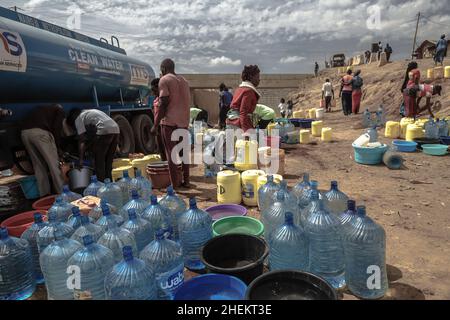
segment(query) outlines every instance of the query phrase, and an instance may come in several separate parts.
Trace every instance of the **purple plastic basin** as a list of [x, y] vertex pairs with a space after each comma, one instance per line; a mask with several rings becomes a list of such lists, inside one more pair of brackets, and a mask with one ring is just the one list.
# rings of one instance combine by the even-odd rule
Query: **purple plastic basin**
[[221, 205], [218, 205], [207, 208], [205, 211], [209, 213], [213, 220], [214, 221], [216, 221], [220, 219], [225, 217], [238, 216], [246, 216], [248, 211], [246, 208], [240, 205], [232, 204], [225, 204]]

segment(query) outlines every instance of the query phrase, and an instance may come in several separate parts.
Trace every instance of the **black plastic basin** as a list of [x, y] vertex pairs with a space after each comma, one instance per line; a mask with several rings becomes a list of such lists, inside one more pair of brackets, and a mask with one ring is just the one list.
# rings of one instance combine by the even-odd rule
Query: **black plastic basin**
[[249, 284], [255, 279], [263, 273], [263, 263], [268, 254], [268, 248], [266, 242], [261, 238], [249, 235], [241, 234], [228, 234], [216, 237], [208, 241], [202, 249], [202, 254], [201, 258], [208, 272], [213, 273], [225, 274], [234, 276]]
[[440, 139], [438, 139], [422, 137], [423, 138], [415, 138], [414, 141], [415, 142], [417, 143], [417, 149], [422, 150], [422, 145], [425, 144], [440, 144]]
[[310, 273], [291, 270], [285, 270], [281, 271], [275, 271], [264, 274], [253, 281], [249, 286], [246, 293], [246, 300], [337, 300], [337, 292], [323, 279]]

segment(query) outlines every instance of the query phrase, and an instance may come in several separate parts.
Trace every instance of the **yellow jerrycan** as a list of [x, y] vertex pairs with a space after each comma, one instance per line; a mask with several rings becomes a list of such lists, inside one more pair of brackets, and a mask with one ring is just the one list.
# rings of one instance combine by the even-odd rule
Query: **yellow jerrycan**
[[[128, 171], [129, 176], [130, 178], [134, 178], [135, 174], [134, 169], [134, 167], [130, 166], [122, 166], [124, 167], [119, 167], [112, 170], [112, 177], [113, 181], [116, 181], [122, 178], [123, 176], [123, 171]], [[145, 174], [145, 171], [142, 173]]]
[[424, 135], [423, 129], [421, 127], [417, 126], [414, 124], [410, 124], [407, 126], [406, 135], [406, 141], [414, 141], [414, 139], [418, 138], [422, 138]]
[[324, 128], [322, 128], [321, 136], [321, 140], [324, 142], [331, 142], [332, 140], [332, 128], [326, 127]]
[[254, 170], [258, 168], [258, 141], [250, 140], [249, 137], [245, 137], [245, 140], [238, 140], [235, 145], [236, 160], [235, 161], [235, 168], [240, 171]]
[[310, 136], [311, 134], [309, 130], [300, 130], [300, 144], [309, 144], [310, 142]]
[[388, 121], [386, 122], [385, 133], [385, 137], [388, 138], [392, 139], [396, 139], [400, 137], [400, 123], [395, 121]]
[[323, 126], [323, 122], [321, 121], [313, 121], [312, 124], [312, 135], [315, 137], [321, 137], [322, 130]]
[[242, 196], [243, 202], [246, 206], [253, 207], [257, 207], [258, 187], [258, 178], [265, 175], [265, 172], [261, 170], [247, 170], [249, 171], [244, 171], [241, 175], [242, 192]]
[[227, 170], [217, 173], [217, 199], [219, 204], [240, 204], [242, 200], [241, 187], [241, 180], [240, 173], [236, 171]]

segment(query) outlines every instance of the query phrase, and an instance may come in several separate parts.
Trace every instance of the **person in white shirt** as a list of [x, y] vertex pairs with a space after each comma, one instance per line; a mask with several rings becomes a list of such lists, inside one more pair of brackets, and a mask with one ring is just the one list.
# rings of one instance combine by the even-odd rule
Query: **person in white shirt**
[[322, 87], [322, 100], [326, 99], [325, 100], [325, 106], [326, 112], [331, 112], [331, 102], [333, 98], [334, 100], [334, 92], [332, 82], [331, 84], [330, 79], [326, 79], [326, 80]]
[[278, 107], [280, 111], [280, 113], [283, 119], [284, 118], [286, 117], [286, 114], [288, 106], [286, 103], [284, 98], [283, 97], [280, 101], [280, 105], [279, 103]]

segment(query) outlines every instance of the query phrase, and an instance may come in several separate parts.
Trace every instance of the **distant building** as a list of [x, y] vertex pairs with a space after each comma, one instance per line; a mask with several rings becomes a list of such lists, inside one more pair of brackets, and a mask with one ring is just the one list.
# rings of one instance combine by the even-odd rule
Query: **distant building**
[[[415, 54], [416, 58], [418, 59], [433, 58], [435, 54], [436, 50], [436, 42], [434, 41], [426, 40], [416, 49]], [[450, 40], [448, 40], [448, 44], [450, 45]], [[448, 54], [446, 53], [445, 57]]]

